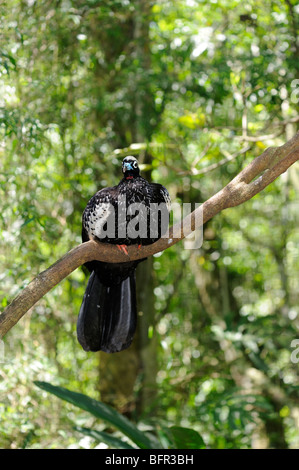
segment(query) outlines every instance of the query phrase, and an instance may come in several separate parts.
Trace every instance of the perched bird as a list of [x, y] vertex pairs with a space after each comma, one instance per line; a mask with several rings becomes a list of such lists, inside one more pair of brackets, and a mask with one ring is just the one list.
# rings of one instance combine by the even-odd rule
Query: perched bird
[[[82, 222], [82, 242], [94, 239], [100, 242], [116, 244], [120, 250], [127, 254], [127, 246], [134, 244], [141, 246], [153, 243], [166, 233], [168, 227], [170, 206], [170, 197], [165, 187], [160, 184], [151, 183], [140, 176], [140, 171], [136, 157], [128, 156], [123, 159], [122, 167], [123, 177], [117, 186], [102, 189], [93, 196], [88, 203], [83, 213]], [[111, 263], [95, 261], [86, 263], [86, 267], [91, 272], [80, 310], [77, 325], [77, 339], [85, 351], [103, 351], [110, 353], [122, 351], [130, 346], [136, 329], [137, 317], [135, 277], [135, 271], [138, 264], [142, 260], [119, 263]]]

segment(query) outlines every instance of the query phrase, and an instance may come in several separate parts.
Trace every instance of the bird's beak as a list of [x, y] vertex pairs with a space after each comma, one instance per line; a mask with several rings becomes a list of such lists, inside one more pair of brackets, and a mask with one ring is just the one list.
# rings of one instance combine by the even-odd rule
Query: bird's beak
[[124, 163], [123, 172], [124, 172], [132, 170], [132, 166], [130, 162], [126, 162]]

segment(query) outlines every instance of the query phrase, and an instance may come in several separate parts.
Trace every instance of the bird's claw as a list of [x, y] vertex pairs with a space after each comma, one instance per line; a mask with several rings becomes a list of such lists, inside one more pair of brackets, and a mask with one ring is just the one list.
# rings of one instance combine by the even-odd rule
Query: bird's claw
[[129, 255], [128, 251], [127, 250], [127, 246], [124, 244], [120, 245], [117, 245], [117, 247], [119, 250], [123, 252], [127, 255]]

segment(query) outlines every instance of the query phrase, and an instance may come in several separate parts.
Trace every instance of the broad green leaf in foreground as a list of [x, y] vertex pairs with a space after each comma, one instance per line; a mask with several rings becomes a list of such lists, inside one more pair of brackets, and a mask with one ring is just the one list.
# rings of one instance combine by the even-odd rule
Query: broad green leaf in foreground
[[80, 393], [71, 391], [65, 388], [59, 386], [55, 386], [46, 382], [36, 381], [35, 384], [40, 388], [92, 414], [92, 415], [105, 421], [122, 432], [128, 437], [139, 447], [143, 449], [149, 449], [154, 447], [150, 439], [125, 417], [109, 406], [105, 404]]
[[202, 438], [198, 432], [188, 428], [176, 426], [172, 426], [169, 430], [175, 444], [175, 448], [180, 449], [202, 449], [206, 447]]

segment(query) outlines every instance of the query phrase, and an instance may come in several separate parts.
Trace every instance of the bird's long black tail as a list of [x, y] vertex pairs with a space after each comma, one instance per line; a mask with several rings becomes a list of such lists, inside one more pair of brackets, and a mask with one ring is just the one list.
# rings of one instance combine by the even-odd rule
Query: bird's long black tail
[[100, 282], [99, 276], [96, 271], [92, 271], [87, 286], [81, 307], [77, 323], [77, 334], [78, 340], [85, 351], [104, 351], [108, 353], [119, 352], [129, 347], [132, 341], [136, 328], [137, 317], [136, 302], [135, 271], [133, 272], [124, 280], [112, 286], [107, 286]]

